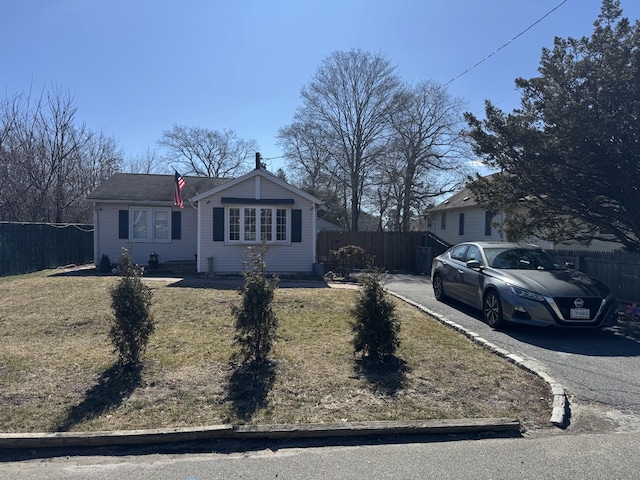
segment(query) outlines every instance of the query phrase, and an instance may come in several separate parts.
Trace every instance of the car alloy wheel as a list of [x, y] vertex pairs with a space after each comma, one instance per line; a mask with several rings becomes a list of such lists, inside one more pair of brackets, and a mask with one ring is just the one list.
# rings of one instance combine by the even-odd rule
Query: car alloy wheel
[[492, 289], [485, 294], [483, 302], [483, 311], [485, 322], [490, 326], [497, 329], [503, 326], [504, 324], [503, 314], [500, 297], [496, 291]]
[[439, 301], [443, 301], [446, 297], [444, 290], [442, 279], [440, 275], [436, 274], [433, 278], [433, 287], [435, 299]]

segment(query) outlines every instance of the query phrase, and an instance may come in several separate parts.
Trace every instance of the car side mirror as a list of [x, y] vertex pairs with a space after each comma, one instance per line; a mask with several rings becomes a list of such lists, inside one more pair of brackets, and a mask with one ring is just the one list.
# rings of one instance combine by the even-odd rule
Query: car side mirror
[[574, 263], [570, 262], [565, 262], [565, 267], [571, 269], [575, 269], [575, 267]]
[[477, 270], [481, 268], [481, 263], [477, 260], [473, 259], [466, 261], [466, 266], [471, 269]]

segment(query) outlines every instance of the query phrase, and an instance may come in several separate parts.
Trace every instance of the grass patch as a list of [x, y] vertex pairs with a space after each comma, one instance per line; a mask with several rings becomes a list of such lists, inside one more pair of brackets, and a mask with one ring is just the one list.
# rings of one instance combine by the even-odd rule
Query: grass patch
[[166, 281], [148, 280], [154, 292], [152, 310], [157, 326], [149, 342], [140, 371], [122, 373], [113, 368], [117, 358], [108, 336], [111, 314], [109, 288], [117, 279], [110, 276], [67, 276], [44, 272], [0, 279], [0, 432], [75, 431], [137, 429], [221, 424], [306, 423], [382, 420], [449, 419], [476, 417], [517, 417], [527, 429], [546, 425], [551, 413], [552, 398], [548, 386], [539, 378], [498, 357], [405, 303], [394, 299], [401, 325], [401, 345], [394, 363], [367, 366], [353, 355], [348, 311], [355, 303], [354, 290], [325, 288], [279, 288], [275, 294], [275, 311], [280, 323], [271, 362], [258, 371], [248, 368], [241, 370], [230, 361], [234, 331], [231, 304], [240, 305], [241, 298], [235, 290], [176, 286]]

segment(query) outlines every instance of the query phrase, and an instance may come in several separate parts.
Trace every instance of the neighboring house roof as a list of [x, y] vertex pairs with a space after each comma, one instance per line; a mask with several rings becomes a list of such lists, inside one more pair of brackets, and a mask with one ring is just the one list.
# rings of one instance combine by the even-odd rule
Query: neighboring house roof
[[[128, 202], [165, 202], [173, 203], [175, 180], [175, 175], [116, 173], [110, 177], [87, 196], [87, 201], [98, 202], [111, 202], [115, 203]], [[213, 189], [232, 180], [207, 177], [184, 177], [186, 185], [182, 192], [184, 198], [189, 198], [199, 193]]]
[[318, 216], [317, 221], [317, 230], [319, 231], [324, 230], [341, 231], [342, 227], [338, 225], [332, 223]]
[[461, 190], [450, 197], [441, 203], [432, 208], [428, 210], [428, 212], [441, 211], [449, 210], [462, 207], [467, 208], [471, 206], [478, 206], [478, 204], [469, 188], [466, 187]]
[[358, 226], [358, 231], [378, 231], [380, 227], [380, 217], [373, 215], [363, 211], [360, 211]]

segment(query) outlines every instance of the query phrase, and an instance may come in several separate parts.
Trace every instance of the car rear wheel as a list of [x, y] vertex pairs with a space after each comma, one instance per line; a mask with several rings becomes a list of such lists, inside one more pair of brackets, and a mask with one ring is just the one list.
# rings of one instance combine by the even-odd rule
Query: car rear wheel
[[503, 327], [505, 323], [503, 316], [503, 312], [499, 295], [495, 290], [491, 289], [485, 293], [483, 301], [483, 314], [486, 323], [493, 328], [497, 329]]
[[433, 278], [432, 284], [436, 300], [441, 301], [446, 300], [446, 293], [445, 295], [442, 279], [439, 274], [435, 274]]

